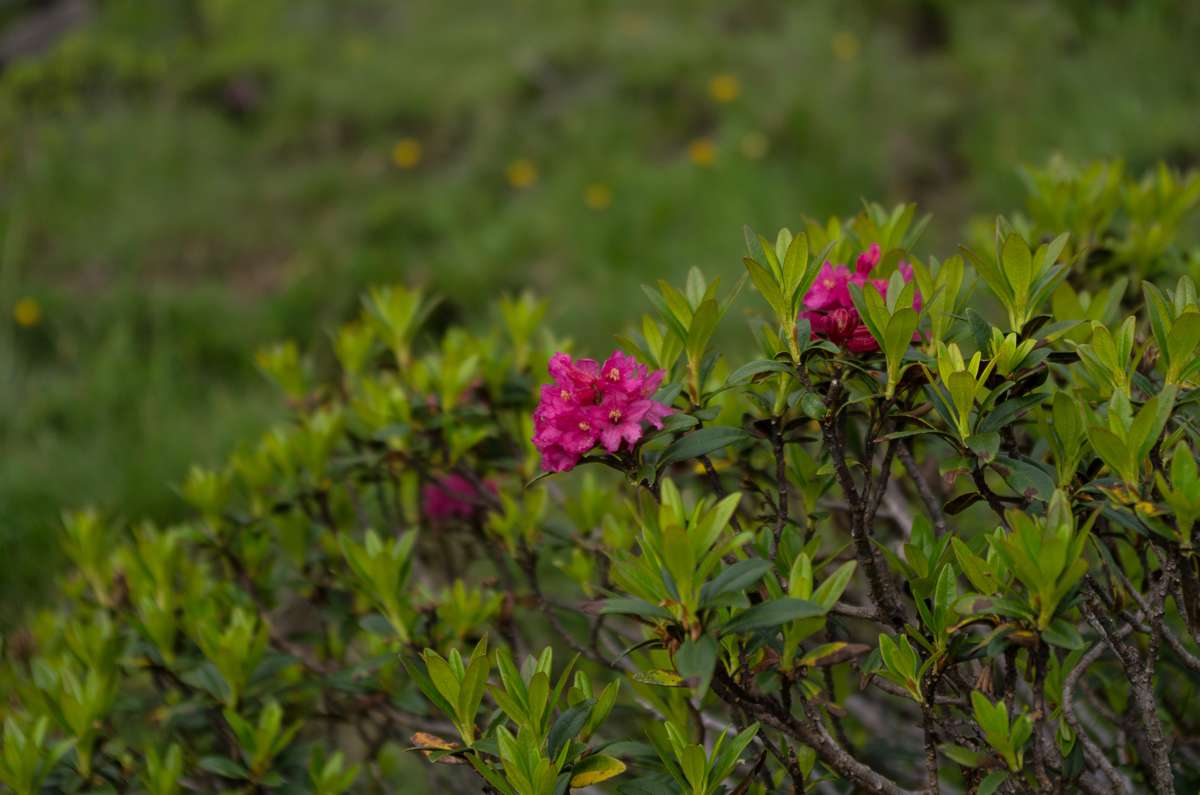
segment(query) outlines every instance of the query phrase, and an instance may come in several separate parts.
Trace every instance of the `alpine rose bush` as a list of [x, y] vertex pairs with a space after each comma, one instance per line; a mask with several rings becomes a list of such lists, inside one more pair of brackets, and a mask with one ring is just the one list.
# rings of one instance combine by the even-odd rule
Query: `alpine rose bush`
[[973, 225], [969, 243], [942, 257], [920, 245], [922, 222], [910, 204], [748, 237], [748, 256], [711, 280], [694, 268], [682, 283], [648, 286], [649, 310], [601, 364], [547, 331], [545, 304], [529, 296], [501, 299], [490, 329], [424, 331], [433, 302], [418, 289], [378, 287], [333, 338], [338, 372], [326, 381], [293, 344], [273, 347], [257, 360], [280, 387], [293, 415], [215, 468], [195, 467], [177, 488], [192, 510], [187, 520], [164, 528], [85, 510], [64, 516], [63, 545], [71, 564], [56, 601], [2, 639], [0, 785], [16, 793], [487, 793], [491, 795], [860, 793], [954, 795], [1193, 793], [1200, 789], [1200, 562], [1193, 536], [1200, 513], [1200, 313], [1195, 226], [1200, 179], [1161, 169], [1142, 181], [1107, 165], [1032, 171], [1026, 212]]

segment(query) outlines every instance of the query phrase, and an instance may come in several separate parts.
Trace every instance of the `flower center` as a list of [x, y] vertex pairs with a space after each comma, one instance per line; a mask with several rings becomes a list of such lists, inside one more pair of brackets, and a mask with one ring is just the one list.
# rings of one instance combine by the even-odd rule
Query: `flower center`
[[609, 418], [612, 422], [617, 423], [619, 422], [622, 416], [622, 412], [618, 409], [613, 409], [609, 414]]
[[579, 430], [584, 431], [590, 431], [590, 424], [586, 422], [580, 422], [578, 425]]
[[560, 393], [560, 398], [565, 401], [566, 400], [570, 400], [571, 394], [569, 390], [563, 389]]
[[610, 381], [614, 381], [615, 382], [620, 380], [620, 371], [616, 368], [611, 368], [607, 375]]

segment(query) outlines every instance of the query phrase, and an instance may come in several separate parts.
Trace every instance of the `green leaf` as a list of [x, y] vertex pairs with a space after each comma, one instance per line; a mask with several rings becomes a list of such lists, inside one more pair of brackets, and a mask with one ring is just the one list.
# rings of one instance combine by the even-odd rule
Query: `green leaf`
[[491, 786], [504, 795], [515, 795], [515, 791], [509, 784], [504, 777], [481, 759], [478, 754], [472, 753], [466, 755], [467, 760], [477, 772], [491, 784]]
[[555, 721], [547, 736], [548, 757], [555, 760], [566, 743], [579, 734], [586, 724], [592, 708], [595, 703], [594, 699], [588, 699], [562, 712]]
[[1012, 289], [1018, 309], [1025, 310], [1028, 300], [1030, 286], [1033, 278], [1031, 253], [1028, 244], [1016, 233], [1011, 233], [1004, 239], [1001, 255], [1001, 261], [1005, 277]]
[[910, 348], [913, 336], [917, 328], [919, 319], [918, 313], [910, 308], [899, 308], [887, 322], [883, 344], [888, 370], [888, 395], [891, 395], [899, 378], [900, 369], [905, 352]]
[[692, 319], [692, 309], [685, 296], [664, 280], [658, 279], [657, 284], [659, 291], [671, 314], [683, 328], [688, 328]]
[[677, 525], [669, 525], [661, 529], [661, 553], [663, 561], [679, 592], [680, 597], [688, 608], [693, 609], [699, 605], [692, 604], [692, 581], [695, 575], [696, 563], [694, 558], [689, 535], [686, 529]]
[[956, 578], [953, 566], [948, 564], [943, 566], [935, 586], [934, 595], [934, 608], [943, 614], [950, 610], [957, 597], [957, 589]]
[[998, 770], [990, 773], [984, 778], [976, 791], [978, 795], [993, 795], [1008, 778], [1010, 774], [1006, 771]]
[[[758, 242], [769, 267], [777, 282], [781, 284], [783, 275], [782, 266], [779, 260], [781, 253], [777, 245], [772, 245], [763, 235], [757, 235]], [[777, 238], [777, 242], [781, 239], [782, 238]]]
[[775, 313], [778, 321], [782, 323], [790, 313], [790, 308], [774, 275], [754, 260], [745, 257], [743, 261], [749, 273], [751, 281], [766, 300]]
[[720, 318], [720, 312], [717, 302], [711, 299], [707, 299], [697, 307], [690, 323], [687, 345], [688, 358], [695, 361], [702, 359], [706, 348], [711, 337], [716, 328]]
[[687, 328], [676, 316], [662, 295], [653, 288], [647, 285], [643, 285], [643, 292], [658, 311], [663, 320], [667, 323], [668, 328], [672, 331], [680, 346], [687, 340]]
[[974, 588], [984, 595], [994, 595], [997, 591], [999, 586], [994, 572], [983, 558], [974, 554], [958, 537], [951, 537], [951, 544], [956, 558], [962, 571]]
[[1129, 430], [1128, 439], [1128, 446], [1135, 456], [1135, 466], [1148, 458], [1150, 453], [1162, 432], [1173, 408], [1177, 387], [1167, 386], [1157, 395], [1146, 401], [1135, 418]]
[[748, 381], [758, 375], [765, 373], [793, 373], [794, 369], [790, 363], [771, 359], [761, 359], [752, 361], [740, 367], [728, 376], [726, 380], [726, 385], [733, 385]]
[[387, 638], [393, 638], [397, 637], [397, 633], [394, 627], [388, 619], [379, 613], [372, 613], [360, 619], [359, 624], [362, 629], [371, 634]]
[[881, 348], [886, 348], [886, 340], [885, 333], [887, 324], [890, 317], [879, 291], [872, 287], [863, 291], [857, 284], [849, 284], [849, 291], [854, 305], [861, 319]]
[[659, 471], [674, 463], [700, 457], [724, 448], [753, 438], [750, 434], [740, 428], [729, 426], [712, 426], [699, 429], [678, 438], [664, 450], [657, 463]]
[[816, 617], [825, 615], [828, 609], [815, 602], [787, 597], [760, 603], [735, 616], [721, 628], [721, 635], [743, 633], [775, 627], [799, 619]]
[[996, 431], [1015, 422], [1021, 413], [1040, 404], [1046, 399], [1046, 395], [1042, 393], [1033, 393], [1005, 401], [992, 409], [981, 419], [976, 428], [978, 432], [987, 432]]
[[1007, 737], [1009, 728], [1006, 705], [1002, 700], [993, 704], [980, 690], [973, 690], [971, 694], [971, 700], [976, 721], [989, 737], [989, 743], [992, 737]]
[[426, 649], [422, 655], [430, 678], [440, 695], [451, 705], [457, 705], [461, 686], [459, 681], [450, 668], [446, 660], [431, 649]]
[[198, 762], [198, 766], [202, 769], [228, 779], [243, 780], [249, 778], [249, 773], [245, 767], [232, 759], [222, 756], [204, 756]]
[[[464, 727], [468, 729], [468, 735], [473, 734], [473, 725], [486, 688], [488, 675], [490, 671], [486, 656], [474, 657], [468, 666], [463, 680], [459, 699], [457, 704], [459, 720]], [[462, 738], [469, 744], [474, 741], [474, 736], [466, 736]]]
[[970, 414], [973, 407], [977, 386], [975, 376], [964, 370], [951, 373], [947, 378], [946, 385], [951, 397], [955, 412], [954, 422], [960, 435], [965, 438], [969, 433], [970, 426], [969, 421]]
[[187, 684], [205, 691], [211, 695], [214, 699], [220, 702], [227, 702], [232, 692], [231, 688], [217, 668], [211, 662], [205, 662], [180, 677]]
[[808, 271], [809, 255], [809, 243], [807, 234], [802, 232], [791, 239], [784, 257], [782, 279], [784, 292], [790, 299], [794, 301]]
[[840, 566], [827, 578], [821, 584], [813, 593], [811, 600], [827, 610], [831, 609], [844, 592], [856, 569], [857, 561], [851, 560], [844, 563]]
[[1087, 430], [1088, 439], [1096, 453], [1104, 463], [1108, 465], [1115, 475], [1130, 483], [1136, 481], [1136, 471], [1133, 467], [1133, 459], [1125, 443], [1108, 429], [1097, 426], [1089, 426]]
[[1011, 307], [1013, 295], [1007, 280], [998, 267], [989, 258], [979, 255], [969, 249], [961, 248], [963, 252], [971, 262], [976, 271], [980, 275], [991, 290], [1007, 309]]
[[657, 619], [670, 620], [673, 616], [664, 608], [633, 597], [623, 597], [603, 600], [599, 606], [599, 614], [604, 615], [610, 614], [633, 615], [649, 619]]
[[1001, 439], [997, 431], [972, 433], [965, 441], [968, 447], [982, 463], [992, 462], [999, 451]]
[[1153, 334], [1161, 350], [1169, 350], [1169, 334], [1172, 321], [1172, 313], [1165, 297], [1159, 289], [1147, 280], [1142, 282], [1145, 304]]
[[401, 662], [410, 677], [429, 701], [435, 705], [437, 709], [449, 717], [455, 715], [455, 709], [452, 703], [448, 701], [442, 696], [422, 665], [402, 655]]
[[1061, 618], [1055, 618], [1046, 629], [1042, 630], [1041, 635], [1046, 642], [1069, 650], [1083, 649], [1085, 645], [1083, 638], [1075, 626]]
[[939, 746], [939, 750], [948, 758], [962, 766], [972, 768], [978, 767], [984, 764], [990, 756], [984, 753], [978, 752], [958, 745], [947, 743]]
[[772, 566], [771, 562], [760, 558], [753, 558], [739, 561], [726, 567], [712, 580], [704, 585], [701, 590], [700, 606], [705, 607], [725, 594], [743, 591], [758, 582], [761, 578]]
[[805, 390], [802, 395], [799, 402], [801, 410], [808, 418], [819, 420], [824, 419], [828, 412], [827, 406], [824, 401], [817, 393]]
[[717, 641], [709, 635], [703, 635], [698, 639], [687, 638], [680, 646], [675, 655], [676, 671], [687, 680], [696, 680], [695, 686], [697, 697], [702, 699], [707, 691], [712, 678], [719, 650]]

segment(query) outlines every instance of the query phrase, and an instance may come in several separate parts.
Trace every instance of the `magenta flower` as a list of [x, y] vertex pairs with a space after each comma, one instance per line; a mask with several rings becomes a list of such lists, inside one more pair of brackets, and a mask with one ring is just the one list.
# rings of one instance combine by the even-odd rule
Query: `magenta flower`
[[834, 267], [829, 262], [825, 262], [820, 270], [816, 279], [806, 295], [805, 300], [805, 305], [809, 310], [822, 311], [852, 304], [848, 287], [850, 279], [849, 271], [843, 266]]
[[[869, 275], [882, 258], [879, 244], [873, 244], [857, 257], [853, 274], [846, 265], [825, 262], [805, 297], [801, 317], [809, 321], [812, 339], [826, 339], [854, 353], [870, 353], [878, 350], [878, 344], [861, 319], [853, 303], [849, 287], [853, 284], [864, 290], [869, 286], [886, 296], [888, 281], [883, 279], [870, 279]], [[897, 269], [906, 283], [913, 279], [912, 265], [900, 261]], [[919, 310], [921, 306], [921, 294], [916, 290], [914, 297], [914, 309]]]
[[616, 351], [601, 365], [590, 359], [573, 360], [565, 353], [557, 353], [551, 358], [548, 369], [555, 382], [541, 387], [539, 403], [534, 413], [534, 444], [542, 455], [542, 467], [550, 471], [565, 471], [574, 467], [582, 456], [599, 445], [611, 453], [623, 448], [631, 449], [644, 435], [643, 422], [661, 429], [665, 417], [673, 410], [651, 398], [665, 376], [664, 370], [651, 373], [631, 356]]
[[873, 242], [866, 252], [861, 253], [856, 261], [856, 273], [864, 276], [870, 272], [878, 263], [881, 257], [881, 250], [879, 244]]
[[[422, 510], [426, 518], [436, 525], [452, 520], [469, 518], [479, 510], [481, 501], [481, 493], [471, 481], [459, 474], [452, 473], [424, 485], [422, 489]], [[487, 489], [495, 493], [495, 486], [490, 483], [484, 483]]]

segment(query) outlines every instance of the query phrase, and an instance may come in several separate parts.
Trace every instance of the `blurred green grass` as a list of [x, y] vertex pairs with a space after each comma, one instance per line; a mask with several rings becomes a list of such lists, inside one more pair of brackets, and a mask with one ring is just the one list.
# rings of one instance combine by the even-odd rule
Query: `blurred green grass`
[[[698, 265], [710, 273], [737, 276], [744, 222], [766, 230], [812, 215], [854, 212], [862, 198], [918, 201], [937, 217], [924, 242], [934, 252], [951, 243], [972, 213], [1012, 207], [1022, 196], [1016, 166], [1061, 152], [1075, 159], [1120, 155], [1136, 170], [1162, 158], [1181, 166], [1200, 160], [1200, 6], [1190, 2], [1087, 3], [1023, 2], [666, 2], [649, 6], [591, 0], [510, 3], [360, 0], [110, 0], [91, 3], [86, 22], [49, 37], [39, 52], [5, 64], [0, 80], [0, 307], [34, 298], [41, 317], [25, 326], [13, 314], [0, 327], [0, 481], [0, 620], [36, 600], [56, 570], [56, 516], [63, 507], [95, 502], [117, 517], [176, 518], [181, 505], [168, 488], [192, 461], [213, 462], [281, 411], [252, 367], [252, 350], [277, 337], [312, 343], [352, 310], [362, 287], [378, 281], [421, 281], [448, 298], [441, 322], [472, 322], [500, 292], [530, 286], [553, 298], [553, 325], [598, 349], [643, 308], [638, 284]], [[10, 31], [50, 4], [8, 3], [1, 19]], [[522, 161], [528, 186], [510, 185], [510, 168]], [[403, 140], [410, 162], [397, 166], [392, 151]]]

